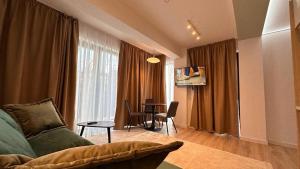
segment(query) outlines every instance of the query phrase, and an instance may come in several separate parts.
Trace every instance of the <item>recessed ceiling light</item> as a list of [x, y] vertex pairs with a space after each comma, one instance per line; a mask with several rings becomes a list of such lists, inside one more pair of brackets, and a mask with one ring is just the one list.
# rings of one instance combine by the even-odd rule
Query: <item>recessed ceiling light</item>
[[199, 40], [200, 40], [200, 36], [197, 36], [196, 39]]
[[193, 30], [192, 35], [195, 35], [196, 33], [196, 31], [194, 31]]
[[191, 25], [189, 23], [187, 26], [187, 29], [191, 29]]

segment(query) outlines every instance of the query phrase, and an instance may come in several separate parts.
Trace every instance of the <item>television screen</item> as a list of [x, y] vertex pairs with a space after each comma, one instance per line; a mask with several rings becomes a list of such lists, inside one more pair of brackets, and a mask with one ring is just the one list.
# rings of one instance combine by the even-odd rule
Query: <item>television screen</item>
[[179, 86], [182, 85], [206, 85], [206, 76], [205, 67], [203, 66], [194, 66], [190, 67], [178, 68], [175, 70], [175, 84]]

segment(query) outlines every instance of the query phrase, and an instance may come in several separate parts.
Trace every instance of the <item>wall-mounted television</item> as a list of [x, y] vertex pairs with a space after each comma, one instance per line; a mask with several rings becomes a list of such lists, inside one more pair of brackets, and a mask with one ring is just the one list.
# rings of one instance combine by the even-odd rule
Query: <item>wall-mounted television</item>
[[206, 85], [206, 75], [205, 66], [190, 66], [192, 67], [187, 67], [179, 68], [175, 69], [175, 84], [178, 86], [185, 86], [202, 85]]

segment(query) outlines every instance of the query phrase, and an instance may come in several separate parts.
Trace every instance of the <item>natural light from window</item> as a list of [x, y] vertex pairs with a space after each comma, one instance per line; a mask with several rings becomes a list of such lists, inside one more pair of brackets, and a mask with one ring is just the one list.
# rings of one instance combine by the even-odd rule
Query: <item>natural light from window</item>
[[167, 59], [165, 70], [166, 88], [166, 96], [167, 106], [168, 108], [170, 104], [174, 99], [174, 60], [172, 59]]

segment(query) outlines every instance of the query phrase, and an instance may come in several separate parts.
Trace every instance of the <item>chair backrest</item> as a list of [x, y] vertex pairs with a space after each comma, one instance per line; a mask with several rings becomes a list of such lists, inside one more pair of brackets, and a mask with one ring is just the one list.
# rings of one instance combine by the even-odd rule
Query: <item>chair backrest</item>
[[[144, 112], [147, 113], [152, 113], [154, 111], [155, 107], [156, 106], [149, 105], [145, 105], [145, 107]], [[155, 101], [152, 99], [145, 99], [145, 103], [147, 104], [148, 103], [152, 103]]]
[[131, 110], [128, 100], [125, 100], [125, 104], [127, 108], [128, 112], [129, 115], [131, 112]]
[[177, 108], [179, 103], [178, 101], [172, 101], [170, 104], [167, 114], [167, 117], [175, 117], [176, 115]]

